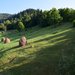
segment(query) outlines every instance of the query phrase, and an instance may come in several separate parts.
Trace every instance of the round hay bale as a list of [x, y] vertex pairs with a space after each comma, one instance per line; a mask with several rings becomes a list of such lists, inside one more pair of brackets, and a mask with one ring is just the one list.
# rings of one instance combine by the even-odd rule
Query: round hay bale
[[26, 38], [23, 36], [19, 41], [19, 46], [26, 46], [27, 42]]
[[1, 42], [4, 42], [5, 41], [5, 37], [2, 37]]
[[5, 43], [10, 43], [10, 39], [9, 38], [5, 38], [4, 44]]

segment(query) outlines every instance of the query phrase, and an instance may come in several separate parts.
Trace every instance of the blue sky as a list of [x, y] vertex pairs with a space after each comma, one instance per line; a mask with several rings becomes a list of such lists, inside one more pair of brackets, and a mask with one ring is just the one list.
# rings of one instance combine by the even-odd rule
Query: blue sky
[[0, 13], [9, 13], [14, 14], [29, 8], [39, 9], [48, 10], [54, 7], [59, 8], [63, 8], [67, 7], [71, 8], [75, 8], [75, 0], [1, 0], [0, 3]]

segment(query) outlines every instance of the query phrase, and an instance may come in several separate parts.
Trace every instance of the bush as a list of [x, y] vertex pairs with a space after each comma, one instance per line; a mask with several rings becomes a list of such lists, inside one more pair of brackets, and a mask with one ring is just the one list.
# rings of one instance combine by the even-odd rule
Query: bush
[[18, 26], [17, 29], [18, 31], [22, 31], [25, 30], [25, 27], [23, 23], [22, 22], [18, 22]]
[[72, 24], [73, 22], [73, 27], [75, 27], [75, 20], [73, 20], [73, 21]]

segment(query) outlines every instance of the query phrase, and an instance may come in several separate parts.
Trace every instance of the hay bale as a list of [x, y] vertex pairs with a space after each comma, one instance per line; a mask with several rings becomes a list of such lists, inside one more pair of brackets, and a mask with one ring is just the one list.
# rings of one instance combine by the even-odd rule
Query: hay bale
[[10, 39], [9, 38], [5, 38], [4, 44], [5, 43], [10, 43]]
[[5, 37], [2, 37], [1, 42], [4, 42], [5, 41]]
[[27, 42], [26, 38], [23, 36], [19, 41], [19, 46], [26, 46]]

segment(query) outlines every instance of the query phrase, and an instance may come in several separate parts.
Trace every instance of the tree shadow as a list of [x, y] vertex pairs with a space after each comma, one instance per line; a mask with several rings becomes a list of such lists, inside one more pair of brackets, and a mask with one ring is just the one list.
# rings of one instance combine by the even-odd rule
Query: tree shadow
[[28, 46], [20, 47], [22, 46], [17, 45], [10, 48], [4, 49], [1, 51], [0, 49], [0, 58], [3, 57], [3, 56], [6, 52], [11, 51], [13, 52], [15, 48], [17, 51], [21, 51], [21, 48], [23, 52], [23, 49], [27, 49], [32, 47], [28, 44]]
[[[60, 47], [62, 43], [59, 43], [55, 45], [54, 46], [42, 48], [37, 52], [31, 55], [34, 55], [36, 57], [29, 62], [30, 63], [23, 64], [17, 67], [14, 67], [10, 69], [4, 71], [0, 73], [2, 75], [61, 75], [59, 73], [59, 69], [58, 65], [59, 65], [60, 58], [62, 58], [61, 53], [62, 55], [61, 51], [62, 53], [62, 49], [60, 49]], [[18, 61], [16, 62], [21, 62], [22, 64], [23, 61], [27, 61], [25, 60], [30, 58], [27, 58], [20, 61]], [[15, 58], [14, 60], [11, 61], [14, 62]], [[22, 58], [18, 59], [20, 60]], [[58, 49], [53, 49], [56, 48]]]
[[[20, 59], [19, 57], [19, 61], [16, 61], [22, 63], [23, 61], [24, 63], [18, 66], [14, 66], [13, 68], [7, 69], [2, 72], [0, 72], [1, 75], [74, 75], [75, 73], [75, 67], [74, 69], [75, 63], [74, 65], [75, 61], [72, 61], [74, 60], [75, 56], [74, 46], [72, 46], [72, 43], [75, 44], [75, 42], [73, 42], [74, 40], [75, 39], [70, 37], [69, 38], [68, 33], [64, 38], [66, 37], [66, 39], [69, 39], [62, 42], [62, 41], [61, 42], [57, 42], [57, 43], [51, 46], [44, 47], [40, 49], [36, 52], [31, 55], [30, 54], [28, 59], [28, 57], [26, 58], [23, 58], [23, 60], [20, 60], [21, 58]], [[62, 40], [64, 39], [62, 38], [59, 39], [54, 42], [61, 40]], [[45, 40], [44, 38], [43, 40], [35, 41], [37, 42]], [[25, 63], [26, 61], [26, 59], [30, 61], [26, 63]], [[60, 36], [59, 34], [58, 38]], [[11, 61], [14, 62], [14, 61], [15, 60]], [[55, 38], [58, 36], [54, 37]], [[47, 39], [49, 40], [48, 37]], [[72, 56], [73, 53], [73, 58]], [[33, 56], [33, 60], [32, 58]], [[31, 57], [31, 61], [30, 59]], [[72, 60], [70, 59], [74, 59]], [[74, 50], [71, 50], [72, 49]]]
[[20, 48], [18, 44], [17, 46], [11, 47], [13, 48], [6, 49], [2, 51], [0, 51], [0, 59], [4, 54], [4, 53], [13, 49], [15, 49]]
[[[24, 35], [28, 38], [26, 39], [30, 39], [35, 38], [42, 35], [45, 35], [46, 33], [49, 34], [50, 32], [43, 33], [45, 32], [37, 34], [37, 32], [39, 32], [39, 30], [32, 33], [34, 34], [36, 33], [36, 35], [30, 36], [33, 34], [29, 32], [28, 31], [28, 35], [26, 31], [26, 35], [25, 32], [21, 32], [17, 33], [16, 31], [16, 33], [12, 32], [5, 34], [2, 36], [9, 37], [12, 41], [22, 37]], [[54, 34], [58, 33], [58, 29], [57, 31], [53, 31], [52, 34]], [[57, 28], [52, 28], [54, 29], [58, 28], [56, 27]], [[43, 29], [45, 29], [44, 27]], [[66, 29], [68, 29], [67, 27]], [[13, 36], [14, 36], [14, 37], [13, 38]], [[15, 36], [16, 36], [16, 37], [15, 38]]]
[[[46, 38], [41, 38], [41, 39], [31, 42], [30, 43], [28, 42], [27, 47], [24, 47], [26, 49], [32, 48], [31, 44], [35, 43], [42, 42], [42, 41], [48, 41], [48, 43], [53, 43], [53, 42], [56, 42], [62, 39], [65, 39], [65, 37], [67, 37], [67, 35], [65, 35], [66, 33], [68, 34], [69, 33], [69, 31], [61, 34], [57, 34], [53, 36], [50, 36]], [[13, 46], [13, 47], [4, 50], [6, 50], [0, 51], [0, 58], [4, 55], [4, 53], [6, 53], [7, 51], [10, 51], [10, 50], [12, 51], [13, 50], [18, 48], [21, 48], [21, 47], [19, 47], [19, 45]], [[57, 39], [53, 40], [53, 38], [57, 38]], [[18, 49], [18, 51], [21, 51], [20, 49]], [[60, 36], [63, 36], [63, 37], [60, 37]], [[57, 37], [60, 37], [60, 38], [57, 38]], [[53, 40], [53, 41], [50, 41], [50, 40]], [[65, 36], [64, 35], [65, 35]], [[68, 37], [69, 38], [69, 37]]]
[[[42, 48], [37, 52], [31, 55], [34, 55], [35, 58], [30, 61], [29, 63], [23, 64], [17, 67], [12, 68], [4, 71], [5, 72], [0, 73], [0, 74], [5, 75], [58, 75], [58, 64], [61, 57], [61, 52], [60, 48], [58, 48], [60, 46], [60, 42], [57, 47], [57, 45], [50, 47]], [[21, 63], [24, 61], [27, 61], [24, 59], [20, 61], [22, 62]], [[53, 49], [56, 47], [59, 49], [55, 50]], [[27, 59], [29, 59], [28, 57]]]

